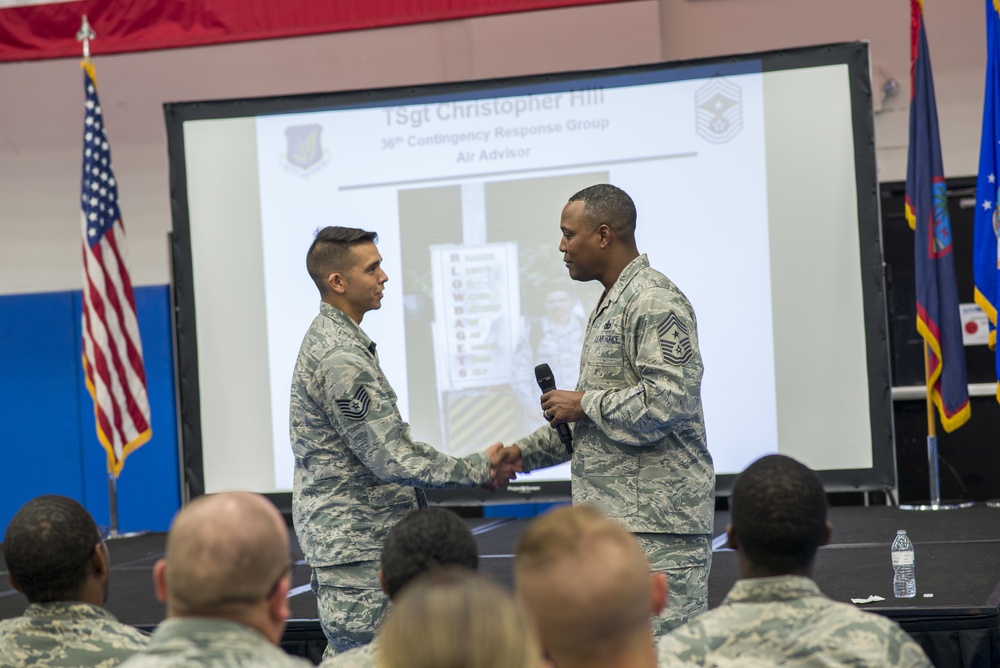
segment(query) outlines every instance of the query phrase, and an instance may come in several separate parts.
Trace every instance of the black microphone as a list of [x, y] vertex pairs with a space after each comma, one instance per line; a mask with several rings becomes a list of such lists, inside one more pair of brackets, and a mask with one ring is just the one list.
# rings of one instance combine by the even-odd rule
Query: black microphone
[[[555, 383], [553, 374], [548, 364], [540, 364], [535, 367], [535, 374], [538, 385], [543, 394], [557, 389]], [[565, 446], [568, 454], [573, 455], [572, 434], [569, 427], [565, 422], [556, 426], [560, 440]]]

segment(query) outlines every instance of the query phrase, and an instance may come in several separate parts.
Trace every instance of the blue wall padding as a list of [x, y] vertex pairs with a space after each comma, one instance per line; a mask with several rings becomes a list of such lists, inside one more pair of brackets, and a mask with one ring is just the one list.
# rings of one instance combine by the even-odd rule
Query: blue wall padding
[[[0, 296], [0, 449], [4, 461], [0, 479], [0, 527], [5, 528], [18, 508], [36, 495], [51, 493], [67, 495], [81, 501], [100, 524], [110, 522], [106, 455], [96, 438], [92, 402], [84, 384], [80, 338], [81, 292], [67, 292]], [[128, 457], [118, 483], [119, 530], [123, 532], [144, 530], [165, 531], [180, 505], [180, 492], [169, 293], [167, 285], [136, 288], [136, 305], [144, 354], [151, 409], [153, 439]]]

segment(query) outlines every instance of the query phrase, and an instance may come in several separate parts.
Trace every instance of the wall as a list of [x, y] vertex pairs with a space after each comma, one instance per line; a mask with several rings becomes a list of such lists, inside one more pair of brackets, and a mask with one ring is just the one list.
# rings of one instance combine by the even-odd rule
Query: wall
[[[84, 384], [80, 349], [81, 291], [0, 296], [0, 445], [5, 461], [0, 478], [0, 527], [6, 527], [18, 507], [39, 494], [60, 494], [79, 499], [101, 524], [110, 525], [106, 453], [97, 440], [93, 417], [93, 404]], [[168, 288], [163, 285], [136, 289], [136, 308], [143, 343], [152, 420], [152, 439], [128, 457], [118, 483], [118, 529], [123, 532], [142, 530], [165, 531], [180, 502], [174, 391], [174, 364]]]
[[[150, 308], [162, 327], [141, 323], [147, 366], [166, 365], [172, 371], [165, 283], [169, 282], [168, 232], [171, 228], [163, 102], [273, 95], [471, 79], [558, 70], [583, 69], [656, 61], [659, 57], [659, 7], [656, 1], [621, 3], [333, 35], [100, 57], [93, 57], [122, 203], [134, 284], [163, 292], [163, 301]], [[0, 370], [16, 359], [22, 362], [17, 378], [0, 375], [0, 391], [18, 399], [35, 395], [35, 386], [58, 385], [61, 392], [48, 395], [45, 419], [31, 398], [0, 407], [0, 450], [11, 463], [24, 443], [37, 441], [39, 424], [58, 427], [59, 435], [47, 443], [46, 462], [26, 461], [24, 466], [7, 466], [0, 476], [0, 528], [24, 501], [39, 493], [63, 493], [81, 500], [101, 523], [107, 521], [107, 496], [101, 447], [86, 442], [93, 428], [79, 366], [78, 295], [82, 280], [78, 207], [82, 132], [82, 74], [76, 59], [0, 64], [0, 89], [19, 93], [4, 96], [0, 116], [0, 296]], [[169, 410], [154, 405], [154, 440], [129, 457], [120, 480], [122, 530], [164, 529], [180, 504], [171, 384], [155, 388], [170, 395]], [[58, 315], [43, 320], [30, 314], [57, 311]], [[165, 337], [165, 346], [151, 346], [150, 337]], [[66, 311], [76, 298], [76, 316]], [[101, 52], [99, 39], [93, 43], [93, 54]], [[138, 498], [132, 495], [133, 484], [142, 489]], [[156, 454], [157, 465], [143, 465]], [[157, 458], [167, 452], [169, 463]]]
[[[866, 40], [870, 42], [874, 91], [879, 91], [885, 79], [895, 78], [900, 91], [883, 104], [876, 94], [876, 136], [880, 181], [905, 180], [908, 128], [910, 36], [909, 1], [842, 0], [832, 3], [815, 0], [662, 0], [660, 11], [665, 61], [842, 41]], [[977, 169], [985, 71], [985, 3], [981, 0], [924, 0], [925, 21], [937, 97], [945, 175], [949, 177], [974, 175]]]
[[[256, 96], [378, 87], [616, 66], [866, 38], [871, 44], [874, 71], [897, 79], [902, 90], [885, 104], [875, 121], [881, 181], [904, 179], [909, 89], [909, 8], [906, 2], [791, 0], [638, 0], [634, 2], [555, 10], [311, 37], [110, 56], [95, 56], [99, 87], [121, 191], [136, 284], [166, 284], [169, 280], [166, 236], [171, 223], [162, 102]], [[0, 64], [0, 90], [19, 92], [4, 96], [0, 117], [0, 294], [79, 289], [76, 192], [79, 181], [82, 75], [74, 59]], [[926, 0], [928, 35], [935, 73], [946, 176], [967, 176], [975, 173], [985, 67], [984, 0]], [[99, 37], [92, 48], [100, 54]]]
[[[93, 58], [128, 232], [134, 282], [140, 286], [169, 282], [166, 234], [171, 228], [163, 102], [231, 98], [380, 87], [632, 64], [659, 60], [658, 3], [637, 2], [528, 13], [322, 36], [110, 56]], [[0, 90], [20, 92], [4, 97], [0, 127], [0, 235], [0, 294], [73, 289], [80, 288], [78, 195], [82, 125], [82, 73], [74, 59], [0, 64]], [[99, 54], [99, 37], [91, 49]]]
[[[865, 38], [871, 43], [876, 88], [883, 78], [896, 78], [902, 90], [883, 104], [877, 99], [876, 138], [881, 181], [904, 179], [909, 88], [909, 5], [905, 2], [790, 0], [638, 0], [629, 2], [282, 40], [95, 57], [99, 87], [120, 187], [135, 285], [162, 286], [169, 282], [167, 235], [171, 225], [162, 103], [169, 101], [227, 98], [380, 87], [628, 65]], [[0, 90], [7, 91], [0, 107], [0, 296], [78, 291], [81, 284], [78, 199], [82, 113], [82, 74], [75, 59], [0, 64]], [[972, 175], [976, 170], [985, 58], [982, 0], [926, 0], [925, 9], [938, 97], [945, 170], [948, 176]], [[78, 337], [59, 319], [22, 324], [0, 307], [0, 338], [19, 341], [27, 348], [0, 349], [4, 369], [42, 336], [62, 336], [70, 347]], [[21, 375], [41, 384], [76, 382], [64, 359], [59, 367], [40, 350], [38, 363], [29, 364]], [[18, 413], [0, 412], [3, 453], [10, 462], [34, 433], [17, 432]], [[6, 468], [3, 479], [32, 478], [31, 490], [62, 488], [43, 466]], [[54, 434], [81, 429], [67, 403], [44, 423]], [[96, 514], [100, 495], [89, 481], [78, 490]], [[154, 450], [147, 444], [126, 465], [126, 478], [134, 474], [137, 459]], [[147, 348], [147, 364], [162, 365], [169, 349], [153, 354]], [[4, 372], [0, 391], [16, 396], [24, 385], [9, 385]], [[0, 522], [13, 499], [4, 490], [0, 500]], [[162, 525], [159, 518], [137, 521], [144, 528]], [[172, 489], [176, 480], [163, 480], [163, 494]], [[100, 55], [99, 36], [92, 51]], [[71, 447], [65, 459], [78, 457]]]

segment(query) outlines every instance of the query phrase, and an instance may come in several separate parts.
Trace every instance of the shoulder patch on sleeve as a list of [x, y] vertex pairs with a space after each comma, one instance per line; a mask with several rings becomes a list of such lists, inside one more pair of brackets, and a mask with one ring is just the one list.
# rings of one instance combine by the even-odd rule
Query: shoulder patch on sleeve
[[336, 405], [346, 418], [354, 420], [360, 420], [366, 417], [370, 409], [371, 399], [364, 387], [360, 385], [351, 399], [336, 400]]
[[686, 364], [693, 357], [693, 349], [689, 331], [677, 317], [672, 310], [658, 327], [658, 332], [661, 350], [665, 361], [672, 364], [681, 365]]

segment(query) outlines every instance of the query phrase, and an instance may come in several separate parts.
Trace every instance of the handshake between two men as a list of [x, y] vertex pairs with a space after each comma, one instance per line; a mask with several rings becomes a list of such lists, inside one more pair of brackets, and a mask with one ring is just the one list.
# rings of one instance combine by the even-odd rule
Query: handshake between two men
[[486, 448], [486, 454], [490, 459], [490, 471], [491, 481], [483, 486], [491, 491], [495, 491], [506, 487], [511, 481], [516, 480], [517, 474], [523, 471], [523, 464], [520, 449], [516, 444], [506, 447], [501, 443], [496, 443]]
[[[580, 420], [586, 417], [581, 404], [583, 392], [552, 390], [543, 394], [540, 401], [544, 417], [549, 423], [550, 428], [557, 429], [562, 425]], [[516, 474], [523, 472], [523, 461], [520, 447], [516, 444], [505, 447], [502, 443], [496, 443], [486, 448], [486, 454], [490, 459], [490, 468], [491, 482], [484, 486], [493, 491], [506, 487], [511, 481], [516, 480]], [[571, 444], [567, 443], [568, 429], [564, 433], [560, 430], [560, 437], [566, 445], [568, 452], [572, 454]]]

